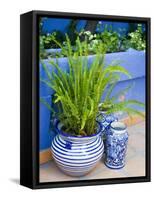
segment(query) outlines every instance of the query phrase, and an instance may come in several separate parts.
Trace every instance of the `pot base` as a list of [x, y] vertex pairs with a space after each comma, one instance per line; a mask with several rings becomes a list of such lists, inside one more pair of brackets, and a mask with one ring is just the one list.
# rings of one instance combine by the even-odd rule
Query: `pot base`
[[[69, 169], [67, 170], [62, 167], [57, 163], [56, 162], [57, 167], [64, 173], [67, 175], [68, 175], [72, 177], [81, 177], [86, 175], [92, 172], [96, 167], [98, 163], [97, 163], [94, 165], [88, 168], [83, 170], [84, 169], [80, 170], [75, 169], [73, 170]], [[101, 161], [101, 158], [100, 159]]]
[[120, 169], [124, 167], [126, 165], [124, 164], [119, 166], [115, 166], [111, 165], [106, 162], [105, 163], [105, 164], [108, 168], [113, 169]]

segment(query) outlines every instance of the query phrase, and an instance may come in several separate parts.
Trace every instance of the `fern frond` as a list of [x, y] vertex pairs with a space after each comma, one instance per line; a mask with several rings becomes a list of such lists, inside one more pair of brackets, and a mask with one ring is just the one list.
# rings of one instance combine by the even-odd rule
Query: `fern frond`
[[124, 74], [130, 78], [131, 78], [131, 76], [129, 72], [128, 73], [128, 69], [127, 71], [124, 67], [120, 66], [110, 66], [106, 67], [104, 72], [105, 74], [105, 75], [109, 73], [115, 73], [116, 72]]
[[136, 100], [129, 100], [125, 101], [112, 104], [112, 108], [111, 106], [107, 111], [108, 114], [117, 112], [121, 111], [125, 112], [130, 115], [132, 114], [136, 114], [141, 116], [144, 117], [144, 114], [136, 109], [135, 109], [130, 106], [134, 106], [134, 105], [143, 107], [145, 106], [144, 103], [140, 102]]

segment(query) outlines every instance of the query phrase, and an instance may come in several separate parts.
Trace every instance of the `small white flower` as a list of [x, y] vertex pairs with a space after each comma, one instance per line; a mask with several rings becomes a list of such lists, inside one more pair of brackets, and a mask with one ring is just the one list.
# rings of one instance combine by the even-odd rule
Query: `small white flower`
[[90, 35], [92, 33], [89, 31], [85, 31], [85, 34]]
[[90, 35], [89, 40], [92, 40], [93, 39], [93, 35]]
[[92, 36], [96, 38], [96, 34], [95, 34]]

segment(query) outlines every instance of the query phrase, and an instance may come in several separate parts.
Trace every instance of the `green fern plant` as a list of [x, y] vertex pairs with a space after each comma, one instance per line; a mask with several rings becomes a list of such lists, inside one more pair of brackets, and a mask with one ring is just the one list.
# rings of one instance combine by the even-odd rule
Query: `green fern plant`
[[99, 110], [98, 106], [101, 100], [102, 95], [109, 84], [113, 82], [118, 73], [122, 73], [129, 77], [131, 77], [129, 73], [126, 69], [121, 66], [110, 66], [104, 67], [104, 53], [102, 53], [103, 46], [101, 43], [99, 46], [93, 60], [91, 64], [88, 63], [88, 45], [86, 40], [81, 44], [80, 38], [77, 38], [76, 43], [76, 50], [72, 49], [71, 43], [68, 36], [66, 34], [66, 42], [67, 48], [63, 49], [63, 47], [60, 43], [59, 45], [65, 53], [68, 59], [68, 64], [69, 68], [67, 72], [61, 69], [59, 64], [58, 59], [54, 59], [50, 60], [50, 63], [55, 70], [50, 73], [46, 65], [42, 61], [42, 65], [48, 77], [48, 80], [40, 79], [46, 84], [55, 91], [54, 98], [54, 104], [58, 106], [58, 111], [56, 115], [63, 125], [64, 131], [70, 134], [79, 136], [86, 135], [90, 135], [95, 133], [97, 128], [96, 119]]

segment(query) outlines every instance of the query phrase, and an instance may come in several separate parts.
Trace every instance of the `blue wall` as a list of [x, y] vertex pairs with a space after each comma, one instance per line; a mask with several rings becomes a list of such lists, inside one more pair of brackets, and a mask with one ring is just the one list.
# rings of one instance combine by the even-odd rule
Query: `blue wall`
[[118, 33], [122, 35], [125, 35], [129, 30], [129, 23], [123, 22], [119, 22], [103, 21], [98, 22], [101, 23], [100, 26], [100, 28], [97, 28], [96, 31], [101, 32], [103, 32], [105, 28], [106, 26], [108, 30], [112, 30], [117, 32]]
[[[45, 18], [41, 21], [43, 22], [42, 25], [43, 23], [42, 28], [42, 33], [44, 34], [51, 33], [56, 30], [60, 31], [64, 33], [66, 33], [68, 31], [68, 27], [70, 23], [71, 19], [67, 19], [55, 18]], [[85, 27], [86, 21], [87, 20], [80, 20], [77, 25], [76, 29], [78, 30], [76, 31], [79, 31]]]
[[[39, 137], [40, 143], [40, 149], [45, 149], [51, 145], [51, 141], [54, 135], [50, 133], [50, 112], [48, 108], [43, 104], [40, 101], [40, 139]], [[40, 97], [42, 98], [47, 102], [50, 104], [51, 104], [51, 96], [49, 95], [50, 96]]]
[[[145, 103], [145, 76], [141, 76], [143, 77], [137, 77], [134, 79], [121, 81], [116, 85], [115, 89], [112, 94], [113, 95], [115, 95], [117, 92], [130, 86], [130, 89], [126, 92], [125, 96], [124, 94], [126, 100], [133, 99], [135, 99], [144, 103]], [[144, 110], [144, 108], [136, 106], [135, 107], [135, 108], [140, 110]], [[121, 99], [116, 99], [119, 100]]]
[[[131, 74], [132, 75], [132, 79], [127, 79], [129, 78], [123, 75], [121, 76], [121, 80], [117, 85], [114, 91], [113, 95], [123, 88], [125, 88], [131, 84], [133, 84], [131, 88], [125, 96], [125, 99], [134, 99], [138, 100], [142, 102], [145, 102], [145, 52], [143, 51], [130, 50], [127, 52], [123, 52], [106, 54], [105, 57], [105, 65], [114, 64], [118, 63], [120, 65], [126, 68]], [[55, 132], [50, 130], [50, 112], [46, 107], [44, 104], [40, 103], [40, 150], [42, 150], [50, 147], [52, 138], [53, 138], [56, 133]], [[45, 84], [41, 82], [40, 83], [40, 97], [45, 99], [51, 105], [52, 105], [52, 101], [51, 96], [53, 94], [53, 90], [52, 90]], [[67, 70], [68, 68], [68, 62], [67, 58], [59, 58], [58, 61], [63, 70]], [[44, 79], [47, 79], [46, 73], [43, 69], [41, 63], [40, 66], [40, 77]], [[49, 60], [44, 60], [44, 62], [47, 66], [51, 72], [54, 68], [55, 69], [49, 62]], [[94, 54], [93, 56], [89, 56], [89, 64], [93, 61], [94, 57]]]
[[[60, 31], [64, 33], [66, 33], [68, 31], [68, 27], [71, 20], [71, 19], [52, 18], [51, 18], [43, 18], [42, 23], [43, 21], [42, 32], [44, 34], [51, 33], [56, 30]], [[128, 32], [129, 28], [129, 23], [124, 22], [120, 22], [104, 21], [99, 21], [101, 22], [100, 26], [100, 30], [99, 31], [104, 31], [104, 28], [107, 24], [109, 30], [110, 29], [112, 25], [112, 30], [113, 30], [120, 33], [121, 34], [126, 34]], [[85, 27], [87, 20], [79, 20], [79, 21], [76, 28], [78, 32]], [[96, 27], [96, 31], [98, 31], [98, 27], [97, 29]]]
[[65, 33], [67, 32], [67, 28], [70, 22], [70, 20], [68, 19], [61, 19], [49, 18], [45, 19], [47, 18], [43, 19], [43, 23], [42, 30], [43, 33], [51, 33], [56, 30], [63, 31], [61, 32]]

